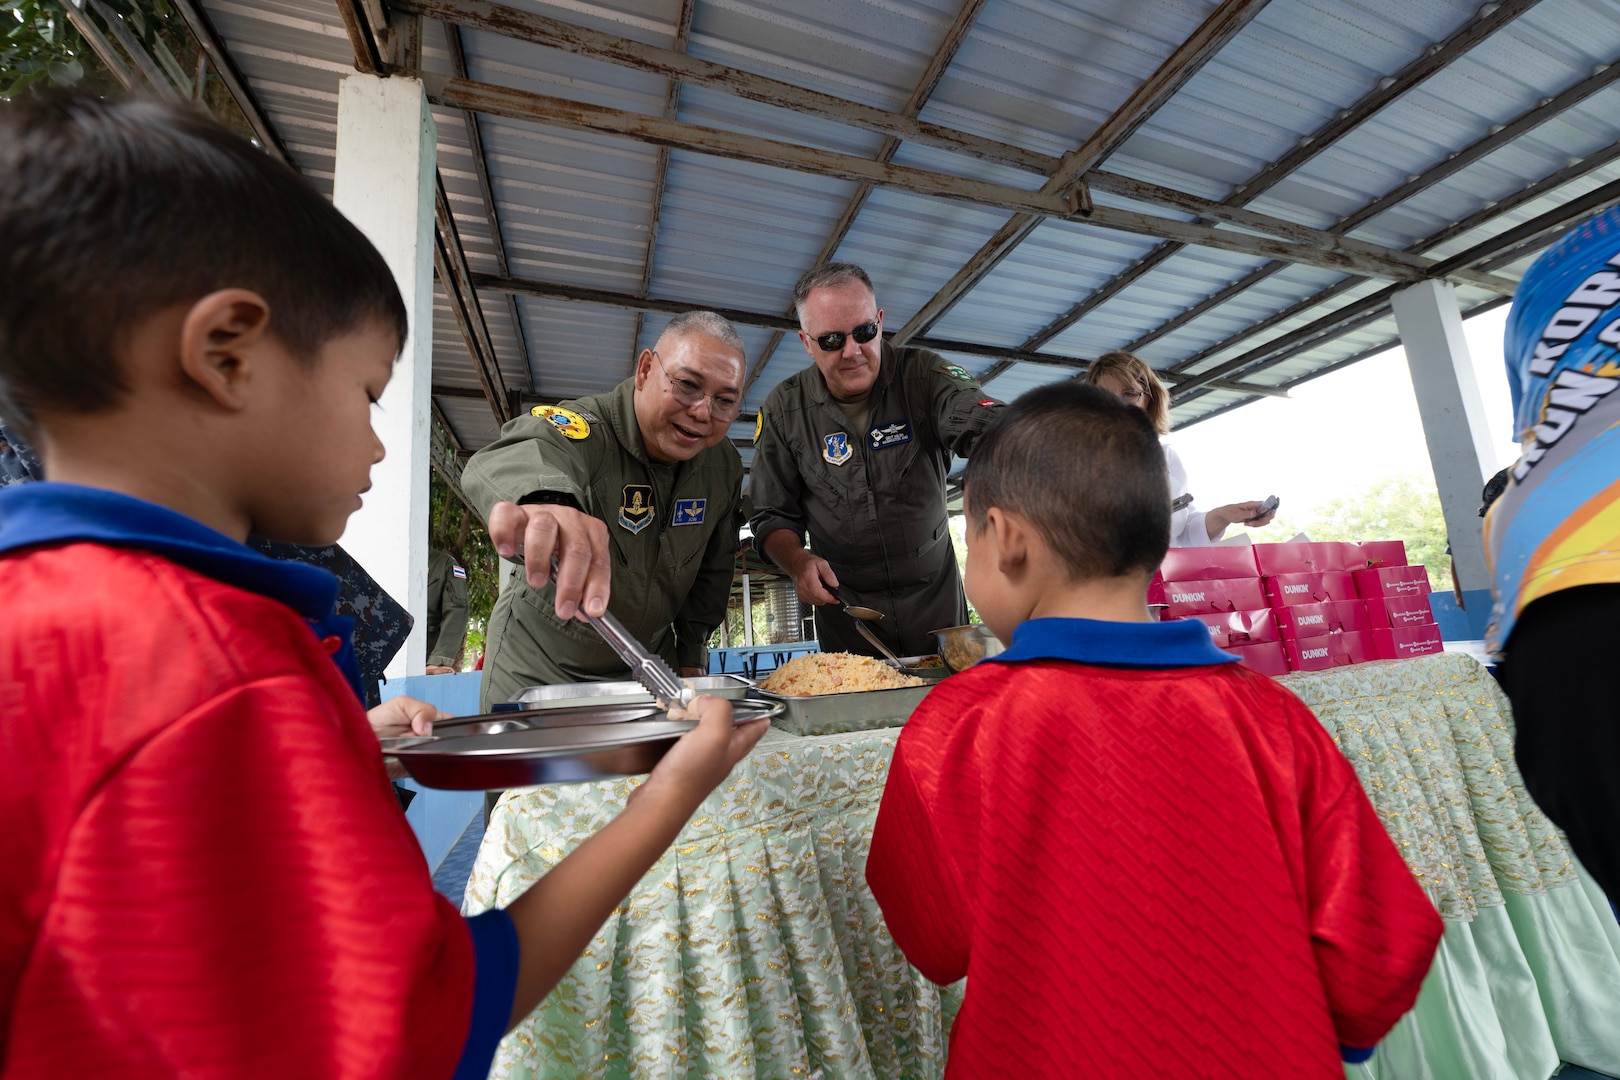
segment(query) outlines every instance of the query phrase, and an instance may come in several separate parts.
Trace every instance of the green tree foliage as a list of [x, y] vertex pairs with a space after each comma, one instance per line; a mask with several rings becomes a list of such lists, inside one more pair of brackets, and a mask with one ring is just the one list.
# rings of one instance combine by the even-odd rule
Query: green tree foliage
[[[35, 85], [71, 86], [82, 81], [86, 74], [88, 49], [57, 3], [46, 0], [0, 0], [0, 98], [13, 96]], [[96, 66], [92, 56], [88, 66]]]
[[[77, 86], [102, 94], [122, 94], [122, 85], [68, 19], [61, 0], [0, 0], [0, 98], [7, 98], [41, 86]], [[173, 88], [186, 97], [198, 100], [196, 79], [203, 50], [170, 0], [99, 0], [86, 6], [86, 16], [110, 42], [132, 38]], [[253, 139], [252, 130], [223, 83], [205, 74], [200, 99], [209, 113], [246, 138]], [[120, 64], [133, 71], [139, 66], [118, 45], [114, 49]], [[150, 93], [150, 89], [138, 83], [139, 92]]]
[[1285, 540], [1302, 531], [1313, 540], [1363, 541], [1368, 540], [1403, 539], [1409, 562], [1427, 567], [1432, 587], [1438, 591], [1450, 591], [1452, 582], [1445, 526], [1437, 491], [1431, 479], [1410, 474], [1399, 474], [1374, 481], [1367, 489], [1329, 500], [1296, 517], [1281, 515], [1268, 529], [1254, 535], [1255, 541]]
[[483, 521], [456, 496], [436, 468], [432, 471], [430, 491], [430, 547], [449, 553], [468, 572], [468, 630], [463, 658], [466, 664], [474, 663], [483, 650], [486, 642], [488, 622], [499, 588], [499, 563]]

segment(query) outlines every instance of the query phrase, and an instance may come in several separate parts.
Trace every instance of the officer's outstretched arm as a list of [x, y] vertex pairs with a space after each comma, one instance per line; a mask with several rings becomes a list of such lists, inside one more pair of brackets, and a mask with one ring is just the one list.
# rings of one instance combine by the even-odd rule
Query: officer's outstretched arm
[[488, 518], [490, 538], [501, 558], [521, 560], [525, 565], [528, 585], [539, 590], [551, 580], [550, 561], [554, 554], [558, 561], [555, 612], [560, 619], [573, 618], [582, 603], [589, 614], [600, 615], [606, 611], [610, 590], [611, 572], [607, 527], [601, 520], [562, 504], [519, 505], [501, 501], [493, 506]]

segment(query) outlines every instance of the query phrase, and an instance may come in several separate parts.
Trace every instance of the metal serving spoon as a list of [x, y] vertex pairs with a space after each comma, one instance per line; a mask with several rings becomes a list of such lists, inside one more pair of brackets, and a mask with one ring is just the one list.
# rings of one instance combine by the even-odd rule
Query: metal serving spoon
[[878, 621], [884, 618], [884, 614], [872, 608], [850, 604], [841, 587], [835, 593], [845, 613], [853, 618], [857, 630], [867, 642], [879, 650], [882, 655], [898, 669], [904, 666], [896, 655], [887, 647], [865, 623]]

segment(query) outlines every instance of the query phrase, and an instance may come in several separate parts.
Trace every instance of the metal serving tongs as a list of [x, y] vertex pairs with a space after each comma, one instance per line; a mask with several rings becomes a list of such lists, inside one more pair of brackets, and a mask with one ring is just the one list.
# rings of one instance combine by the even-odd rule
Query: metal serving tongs
[[[628, 665], [636, 680], [653, 695], [660, 707], [668, 711], [677, 707], [684, 710], [690, 706], [695, 696], [694, 690], [683, 682], [663, 659], [650, 651], [628, 632], [616, 618], [606, 611], [600, 616], [589, 615], [581, 604], [578, 612], [602, 637]], [[550, 565], [554, 582], [558, 571], [558, 559], [552, 555]]]

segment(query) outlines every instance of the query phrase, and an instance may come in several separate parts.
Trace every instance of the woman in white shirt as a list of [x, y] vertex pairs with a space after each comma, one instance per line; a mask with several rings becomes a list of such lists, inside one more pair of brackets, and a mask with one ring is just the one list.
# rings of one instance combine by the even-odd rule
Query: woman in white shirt
[[1159, 433], [1166, 457], [1173, 510], [1170, 543], [1172, 547], [1208, 546], [1220, 540], [1229, 524], [1241, 524], [1255, 528], [1269, 524], [1275, 514], [1275, 508], [1263, 511], [1259, 500], [1224, 505], [1202, 512], [1192, 505], [1186, 470], [1173, 447], [1163, 442], [1162, 437], [1170, 431], [1169, 394], [1150, 366], [1130, 352], [1114, 351], [1103, 355], [1088, 368], [1084, 380], [1117, 395], [1127, 402], [1145, 411]]

